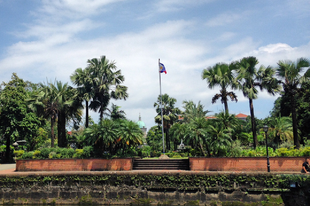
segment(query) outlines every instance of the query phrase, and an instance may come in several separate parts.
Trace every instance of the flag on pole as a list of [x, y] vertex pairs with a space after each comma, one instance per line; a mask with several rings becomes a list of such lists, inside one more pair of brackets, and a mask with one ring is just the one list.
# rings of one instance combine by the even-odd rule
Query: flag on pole
[[165, 64], [159, 63], [159, 71], [160, 73], [164, 73], [167, 74], [167, 72], [164, 65]]

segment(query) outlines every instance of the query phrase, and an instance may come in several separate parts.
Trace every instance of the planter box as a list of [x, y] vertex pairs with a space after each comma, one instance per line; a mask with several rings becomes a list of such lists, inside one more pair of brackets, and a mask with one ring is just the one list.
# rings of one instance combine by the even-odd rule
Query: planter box
[[33, 160], [16, 160], [16, 171], [119, 171], [126, 170], [124, 171], [132, 170], [132, 158], [118, 158], [114, 159], [55, 159]]
[[[190, 166], [190, 170], [195, 171], [260, 171], [267, 172], [267, 157], [235, 157], [237, 158], [231, 157], [216, 158], [194, 157], [190, 157], [189, 160]], [[270, 165], [270, 170], [274, 172], [277, 171], [290, 171], [301, 172], [303, 162], [307, 159], [304, 157], [269, 157]]]

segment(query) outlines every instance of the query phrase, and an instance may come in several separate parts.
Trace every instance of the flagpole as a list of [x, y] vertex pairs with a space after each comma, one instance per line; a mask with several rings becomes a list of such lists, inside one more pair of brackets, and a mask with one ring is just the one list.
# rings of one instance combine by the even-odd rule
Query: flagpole
[[[165, 149], [164, 138], [164, 131], [163, 118], [162, 99], [161, 83], [161, 72], [159, 71], [158, 74], [159, 72], [159, 77], [160, 93], [160, 100], [161, 116], [162, 128], [162, 132], [163, 148], [163, 154], [165, 153]], [[159, 58], [158, 63], [159, 68], [160, 70], [160, 60]]]

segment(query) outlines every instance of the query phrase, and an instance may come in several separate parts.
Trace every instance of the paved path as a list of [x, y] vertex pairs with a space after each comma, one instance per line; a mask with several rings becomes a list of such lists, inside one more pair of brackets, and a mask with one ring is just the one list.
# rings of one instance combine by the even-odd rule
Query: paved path
[[16, 164], [14, 163], [12, 164], [0, 164], [0, 174], [14, 173], [12, 172], [14, 172], [16, 168]]

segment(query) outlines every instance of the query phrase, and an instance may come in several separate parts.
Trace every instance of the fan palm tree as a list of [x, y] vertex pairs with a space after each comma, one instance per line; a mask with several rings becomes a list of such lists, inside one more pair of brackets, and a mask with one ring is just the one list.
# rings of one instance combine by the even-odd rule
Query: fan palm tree
[[226, 150], [227, 150], [227, 148], [231, 146], [231, 140], [232, 142], [231, 135], [231, 129], [229, 128], [225, 128], [225, 125], [220, 123], [221, 122], [216, 122], [214, 123], [209, 125], [207, 130], [209, 135], [209, 140], [210, 148], [212, 148], [213, 154], [215, 156], [220, 156], [221, 151]]
[[288, 61], [278, 61], [277, 75], [280, 77], [282, 86], [284, 91], [290, 98], [293, 127], [294, 144], [297, 150], [298, 149], [300, 148], [300, 144], [298, 136], [297, 126], [296, 109], [296, 105], [295, 96], [300, 89], [301, 84], [309, 80], [310, 76], [310, 69], [307, 69], [307, 70], [302, 76], [303, 68], [308, 67], [310, 66], [310, 64], [309, 60], [304, 58], [299, 58], [296, 62]]
[[175, 108], [175, 106], [174, 106], [177, 100], [174, 98], [169, 97], [169, 95], [167, 94], [163, 94], [161, 98], [159, 94], [159, 96], [157, 100], [158, 101], [154, 103], [154, 107], [156, 107], [157, 116], [155, 118], [155, 122], [160, 125], [162, 124], [161, 109], [160, 105], [162, 104], [162, 109], [163, 121], [164, 131], [166, 135], [166, 146], [167, 150], [170, 150], [170, 145], [169, 130], [172, 125], [178, 120], [178, 114], [182, 113], [181, 112], [179, 108]]
[[216, 94], [212, 99], [212, 103], [214, 103], [219, 99], [221, 99], [221, 101], [224, 105], [225, 109], [225, 112], [228, 113], [228, 98], [229, 96], [232, 101], [238, 101], [237, 98], [236, 94], [232, 91], [228, 92], [227, 89], [229, 86], [233, 87], [235, 80], [235, 79], [233, 75], [234, 66], [235, 64], [233, 63], [230, 65], [223, 63], [218, 63], [212, 67], [208, 67], [208, 68], [203, 70], [202, 75], [202, 80], [206, 79], [208, 83], [208, 87], [211, 89], [215, 87], [216, 86], [220, 86], [221, 89], [219, 94]]
[[107, 107], [111, 98], [114, 99], [124, 99], [128, 98], [127, 87], [122, 85], [125, 79], [123, 75], [121, 74], [121, 70], [117, 70], [115, 62], [109, 62], [105, 55], [99, 58], [100, 59], [94, 58], [88, 61], [88, 67], [91, 71], [93, 80], [93, 88], [94, 94], [93, 99], [89, 107], [95, 111], [99, 110], [100, 116], [100, 121], [103, 117], [103, 114]]
[[257, 87], [261, 90], [266, 89], [268, 93], [273, 95], [279, 91], [279, 87], [278, 82], [273, 76], [276, 72], [270, 67], [265, 68], [263, 65], [257, 71], [256, 66], [259, 63], [256, 57], [245, 57], [237, 63], [237, 72], [238, 74], [237, 79], [239, 84], [238, 86], [240, 90], [242, 90], [244, 96], [249, 99], [249, 103], [251, 119], [251, 123], [253, 136], [253, 145], [255, 149], [258, 145], [256, 130], [256, 126], [254, 112], [253, 100], [258, 98], [257, 97], [258, 92]]
[[87, 128], [89, 125], [89, 102], [92, 98], [94, 96], [93, 91], [93, 80], [92, 76], [91, 71], [89, 68], [85, 68], [84, 70], [81, 68], [79, 68], [75, 70], [75, 71], [70, 77], [73, 84], [77, 86], [77, 91], [78, 89], [79, 94], [83, 99], [85, 102], [86, 116], [85, 127]]

